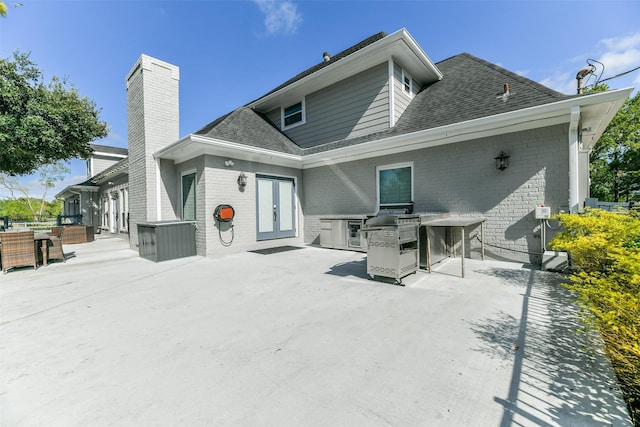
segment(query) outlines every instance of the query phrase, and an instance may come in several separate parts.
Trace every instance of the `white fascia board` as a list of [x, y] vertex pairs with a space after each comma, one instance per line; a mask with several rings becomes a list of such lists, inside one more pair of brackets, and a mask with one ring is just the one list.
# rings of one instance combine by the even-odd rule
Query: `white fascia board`
[[107, 152], [95, 151], [92, 154], [92, 156], [97, 155], [99, 155], [107, 157], [114, 157], [122, 159], [128, 157], [128, 155], [122, 154], [111, 153]]
[[188, 160], [200, 155], [212, 155], [220, 157], [229, 157], [236, 159], [259, 162], [300, 169], [302, 165], [302, 157], [298, 155], [288, 154], [266, 149], [208, 137], [200, 135], [191, 134], [153, 154], [157, 158], [172, 159], [176, 163], [180, 163]]
[[403, 66], [408, 69], [414, 79], [418, 80], [422, 85], [439, 80], [444, 76], [441, 72], [405, 29], [401, 29], [305, 77], [288, 85], [277, 91], [252, 102], [246, 106], [250, 108], [254, 108], [260, 111], [267, 111], [331, 85], [374, 66], [388, 61], [389, 56], [400, 60]]
[[[571, 122], [573, 107], [580, 107], [582, 118], [589, 108], [606, 105], [608, 118], [600, 120], [593, 126], [605, 127], [630, 94], [633, 88], [592, 94], [534, 107], [425, 130], [312, 154], [299, 156], [198, 135], [191, 134], [154, 153], [154, 157], [174, 160], [178, 163], [206, 154], [304, 169], [346, 162], [459, 142]], [[593, 129], [594, 133], [601, 134], [605, 129]]]
[[573, 106], [589, 106], [613, 102], [622, 104], [632, 89], [624, 89], [564, 100], [554, 103], [491, 116], [416, 132], [327, 151], [307, 155], [303, 157], [303, 168], [310, 168], [409, 151], [503, 134], [550, 126], [570, 122]]
[[64, 200], [68, 198], [67, 193], [71, 193], [71, 196], [75, 196], [79, 194], [70, 192], [74, 191], [97, 192], [99, 191], [99, 187], [95, 186], [73, 185], [67, 187], [53, 197], [57, 198], [55, 199], [60, 199]]

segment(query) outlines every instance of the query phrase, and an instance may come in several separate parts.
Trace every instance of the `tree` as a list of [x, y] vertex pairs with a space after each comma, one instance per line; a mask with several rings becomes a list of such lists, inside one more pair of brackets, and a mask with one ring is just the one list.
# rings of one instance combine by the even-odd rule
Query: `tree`
[[1, 1], [0, 2], [0, 16], [6, 16], [7, 11], [7, 7], [5, 3]]
[[62, 160], [69, 160], [73, 158], [87, 158], [92, 152], [89, 142], [104, 137], [108, 134], [106, 123], [99, 120], [95, 103], [85, 97], [81, 97], [73, 86], [68, 87], [67, 82], [54, 76], [48, 84], [43, 83], [43, 74], [30, 59], [28, 54], [15, 52], [12, 59], [0, 59], [0, 171], [12, 175], [27, 175], [42, 166]]
[[33, 219], [37, 221], [41, 220], [43, 216], [51, 216], [51, 209], [57, 206], [46, 203], [46, 199], [48, 190], [54, 187], [56, 182], [64, 179], [65, 175], [69, 173], [70, 169], [60, 162], [47, 165], [38, 170], [38, 181], [43, 188], [43, 193], [41, 198], [35, 198], [31, 197], [29, 188], [23, 184], [14, 176], [0, 173], [0, 187], [4, 188], [9, 191], [11, 200], [18, 204], [9, 205], [14, 209], [20, 209], [11, 214], [5, 212], [5, 215], [15, 217], [20, 216], [26, 220], [24, 212], [28, 212]]
[[[633, 98], [628, 99], [613, 119], [601, 137], [590, 155], [591, 171], [591, 196], [604, 201], [623, 201], [640, 200], [640, 94], [636, 94]], [[596, 92], [608, 90], [607, 85], [601, 84], [591, 90]]]

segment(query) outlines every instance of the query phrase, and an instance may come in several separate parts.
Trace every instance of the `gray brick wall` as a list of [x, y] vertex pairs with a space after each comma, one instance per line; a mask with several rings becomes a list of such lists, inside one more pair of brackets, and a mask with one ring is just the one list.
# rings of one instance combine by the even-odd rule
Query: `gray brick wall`
[[[428, 214], [446, 212], [487, 217], [485, 228], [486, 255], [494, 258], [538, 263], [541, 249], [539, 221], [534, 219], [534, 208], [540, 205], [551, 206], [553, 214], [568, 206], [568, 129], [565, 125], [508, 134], [352, 162], [304, 170], [303, 175], [304, 194], [312, 195], [304, 199], [303, 208], [305, 219], [304, 241], [308, 243], [318, 243], [320, 217], [340, 214], [360, 215], [376, 213], [376, 166], [414, 161], [414, 200], [417, 213]], [[510, 156], [510, 167], [504, 171], [496, 171], [494, 158], [502, 149]], [[467, 232], [468, 246], [473, 254], [479, 252], [478, 229]], [[546, 237], [551, 238], [552, 234], [549, 229]]]
[[[179, 72], [178, 67], [142, 54], [126, 78], [129, 146], [129, 189], [131, 236], [131, 247], [136, 248], [138, 243], [137, 222], [158, 220], [156, 195], [157, 169], [153, 154], [158, 149], [178, 139], [179, 134], [178, 107], [178, 94]], [[165, 200], [168, 200], [168, 193], [163, 189]]]
[[[197, 251], [199, 255], [212, 255], [232, 253], [276, 245], [274, 240], [258, 242], [256, 238], [256, 174], [272, 175], [295, 178], [298, 198], [296, 211], [297, 217], [298, 237], [278, 240], [277, 245], [292, 244], [303, 244], [302, 230], [304, 225], [300, 199], [302, 196], [300, 183], [302, 171], [294, 169], [234, 159], [234, 165], [230, 167], [225, 166], [226, 157], [206, 156], [176, 165], [176, 175], [178, 179], [185, 171], [197, 170], [197, 196], [196, 203], [198, 228], [196, 233]], [[233, 223], [233, 231], [224, 223], [219, 230], [219, 225], [213, 218], [214, 209], [221, 204], [232, 204], [236, 214]], [[248, 183], [242, 192], [239, 188], [236, 180], [241, 172], [246, 173]], [[231, 245], [225, 246], [224, 242], [232, 241]], [[177, 198], [182, 197], [178, 193]]]

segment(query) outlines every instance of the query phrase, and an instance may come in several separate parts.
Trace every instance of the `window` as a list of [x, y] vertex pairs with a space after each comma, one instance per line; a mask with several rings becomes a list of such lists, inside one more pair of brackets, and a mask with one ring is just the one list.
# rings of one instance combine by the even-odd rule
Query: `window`
[[413, 163], [407, 163], [385, 166], [381, 166], [377, 168], [377, 182], [379, 207], [389, 207], [407, 205], [413, 201]]
[[183, 220], [196, 220], [196, 172], [182, 175], [182, 194]]
[[285, 129], [300, 125], [305, 123], [305, 103], [303, 98], [303, 100], [295, 104], [289, 106], [282, 109], [282, 129]]
[[403, 70], [402, 74], [402, 78], [403, 92], [411, 97], [413, 96], [413, 84], [411, 76], [410, 76]]

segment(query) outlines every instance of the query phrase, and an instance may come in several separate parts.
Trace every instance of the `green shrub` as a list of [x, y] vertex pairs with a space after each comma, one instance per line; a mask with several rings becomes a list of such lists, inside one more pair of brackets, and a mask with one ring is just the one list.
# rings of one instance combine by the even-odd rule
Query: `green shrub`
[[591, 209], [580, 215], [560, 214], [559, 218], [565, 230], [557, 235], [550, 243], [550, 247], [555, 250], [563, 250], [569, 253], [574, 271], [566, 287], [576, 294], [586, 322], [599, 330], [604, 341], [606, 350], [615, 370], [635, 424], [640, 426], [640, 217], [636, 212], [624, 213], [613, 213], [596, 209]]

